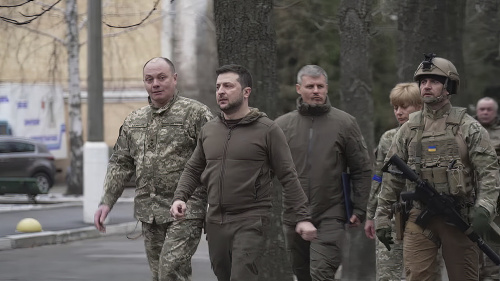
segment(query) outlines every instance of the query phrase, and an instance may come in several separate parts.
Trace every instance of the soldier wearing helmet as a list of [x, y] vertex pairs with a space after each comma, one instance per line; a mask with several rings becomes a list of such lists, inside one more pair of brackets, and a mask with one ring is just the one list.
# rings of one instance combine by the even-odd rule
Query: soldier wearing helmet
[[[451, 196], [456, 204], [456, 209], [465, 221], [471, 224], [474, 230], [482, 236], [488, 229], [490, 221], [496, 214], [499, 183], [499, 166], [495, 151], [490, 142], [487, 131], [474, 118], [467, 114], [465, 108], [451, 107], [450, 96], [458, 93], [460, 81], [456, 67], [448, 60], [437, 57], [433, 54], [427, 54], [415, 72], [414, 79], [418, 82], [424, 105], [423, 110], [411, 114], [408, 120], [395, 135], [385, 161], [396, 154], [441, 194]], [[434, 272], [428, 269], [436, 268], [436, 256], [442, 245], [442, 254], [450, 280], [478, 280], [479, 248], [456, 227], [446, 222], [442, 216], [432, 216], [424, 229], [416, 223], [416, 219], [426, 206], [415, 199], [405, 228], [403, 244], [405, 273], [407, 281], [422, 280], [432, 280]], [[399, 176], [384, 172], [376, 213], [376, 235], [388, 248], [392, 242], [391, 233], [391, 205], [398, 200], [399, 193], [405, 188], [410, 191], [415, 190], [415, 184]]]

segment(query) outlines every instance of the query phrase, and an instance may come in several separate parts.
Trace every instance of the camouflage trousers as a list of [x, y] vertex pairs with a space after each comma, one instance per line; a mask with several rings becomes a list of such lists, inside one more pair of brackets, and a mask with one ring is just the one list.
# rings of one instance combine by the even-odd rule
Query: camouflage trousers
[[145, 248], [152, 276], [152, 281], [189, 281], [192, 274], [191, 259], [195, 252], [199, 243], [202, 233], [203, 223], [203, 219], [192, 219], [188, 220], [182, 220], [161, 224], [156, 224], [142, 223], [142, 229], [144, 238]]
[[391, 249], [389, 252], [383, 243], [381, 243], [376, 237], [376, 281], [398, 281], [402, 280], [403, 272], [403, 242], [398, 240], [394, 236], [393, 239], [395, 243], [391, 245]]

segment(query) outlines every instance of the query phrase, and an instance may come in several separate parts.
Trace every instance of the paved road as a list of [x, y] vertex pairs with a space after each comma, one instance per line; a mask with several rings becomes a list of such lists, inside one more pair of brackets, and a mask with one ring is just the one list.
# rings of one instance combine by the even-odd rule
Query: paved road
[[[18, 222], [24, 218], [33, 218], [39, 221], [44, 231], [56, 231], [81, 228], [91, 226], [94, 224], [87, 224], [83, 222], [83, 211], [81, 203], [75, 202], [73, 203], [57, 204], [60, 206], [52, 206], [48, 208], [25, 210], [4, 212], [0, 212], [0, 238], [9, 235], [17, 234], [15, 230]], [[133, 214], [133, 202], [118, 202], [113, 208], [109, 216], [109, 220], [108, 224], [116, 224], [135, 221]]]
[[[67, 280], [76, 281], [80, 280], [91, 281], [99, 280], [114, 281], [125, 281], [150, 280], [150, 274], [144, 250], [143, 239], [129, 240], [123, 235], [118, 235], [77, 241], [71, 243], [22, 249], [14, 249], [6, 251], [0, 251], [0, 280], [5, 281], [9, 280], [24, 281], [52, 281]], [[192, 281], [215, 281], [216, 279], [210, 267], [206, 240], [202, 237], [198, 250], [192, 260], [193, 268], [193, 276]]]

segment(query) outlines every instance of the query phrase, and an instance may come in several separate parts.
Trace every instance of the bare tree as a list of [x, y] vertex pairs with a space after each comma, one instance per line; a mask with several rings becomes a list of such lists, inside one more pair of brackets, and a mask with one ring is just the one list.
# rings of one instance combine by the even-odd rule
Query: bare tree
[[[23, 8], [27, 10], [38, 8], [42, 11], [34, 14], [23, 12], [11, 11], [8, 16], [2, 16], [0, 19], [16, 26], [27, 30], [40, 36], [51, 38], [55, 44], [60, 44], [64, 46], [66, 50], [68, 59], [68, 76], [69, 82], [68, 86], [69, 96], [69, 127], [70, 157], [71, 161], [68, 181], [67, 194], [83, 194], [83, 153], [82, 149], [83, 145], [83, 127], [81, 117], [80, 81], [79, 64], [80, 45], [79, 38], [79, 29], [85, 24], [85, 18], [82, 23], [78, 23], [78, 13], [76, 0], [65, 0], [66, 8], [64, 11], [56, 6], [62, 1], [58, 0], [50, 4], [39, 2], [27, 1], [21, 4], [2, 7], [11, 9], [18, 8]], [[63, 15], [64, 21], [67, 26], [66, 37], [59, 37], [56, 35], [45, 31], [39, 26], [30, 26], [34, 21], [39, 19], [50, 11], [53, 14], [59, 13]], [[54, 53], [53, 66], [50, 71], [55, 84], [56, 71], [53, 68], [57, 67], [58, 58]]]
[[83, 194], [83, 128], [81, 114], [80, 78], [79, 65], [79, 56], [80, 52], [77, 7], [76, 0], [66, 0], [66, 6], [65, 19], [68, 27], [67, 40], [65, 43], [68, 56], [68, 63], [69, 83], [68, 87], [69, 95], [69, 128], [71, 162], [70, 167], [71, 172], [67, 177], [68, 179], [67, 194]]
[[[77, 0], [65, 0], [65, 9], [60, 9], [58, 4], [63, 0], [57, 0], [49, 3], [43, 2], [27, 1], [14, 5], [0, 5], [0, 7], [7, 11], [5, 15], [0, 16], [0, 20], [4, 21], [17, 27], [27, 30], [36, 35], [51, 38], [54, 44], [61, 44], [65, 49], [67, 54], [68, 76], [68, 88], [69, 96], [68, 100], [69, 108], [69, 132], [70, 154], [70, 173], [67, 175], [68, 183], [66, 194], [83, 194], [83, 129], [81, 106], [81, 92], [80, 63], [79, 59], [80, 55], [80, 48], [86, 41], [80, 42], [79, 31], [86, 26], [86, 16], [79, 20]], [[66, 32], [61, 36], [49, 32], [45, 32], [41, 25], [32, 25], [51, 13], [54, 16], [62, 14], [63, 21], [66, 26]], [[103, 37], [114, 37], [124, 33], [129, 32], [154, 20], [149, 19], [160, 0], [156, 0], [148, 13], [142, 19], [137, 22], [124, 25], [113, 24], [105, 22], [104, 24], [110, 27], [124, 29], [118, 32], [105, 34]], [[52, 64], [51, 68], [56, 68], [58, 61], [58, 54], [53, 54]], [[50, 74], [54, 83], [62, 81], [56, 81], [57, 72], [53, 70], [49, 70]], [[37, 11], [27, 13], [27, 11]], [[17, 9], [21, 9], [18, 13]], [[22, 62], [20, 64], [22, 68]]]

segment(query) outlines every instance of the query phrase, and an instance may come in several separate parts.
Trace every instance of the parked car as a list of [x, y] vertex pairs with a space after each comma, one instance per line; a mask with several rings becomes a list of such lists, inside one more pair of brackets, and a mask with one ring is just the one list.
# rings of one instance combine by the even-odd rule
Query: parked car
[[54, 157], [43, 143], [27, 138], [8, 136], [0, 136], [0, 178], [5, 177], [13, 178], [20, 177], [29, 177], [36, 178], [38, 187], [41, 191], [45, 193], [53, 186], [56, 172]]

